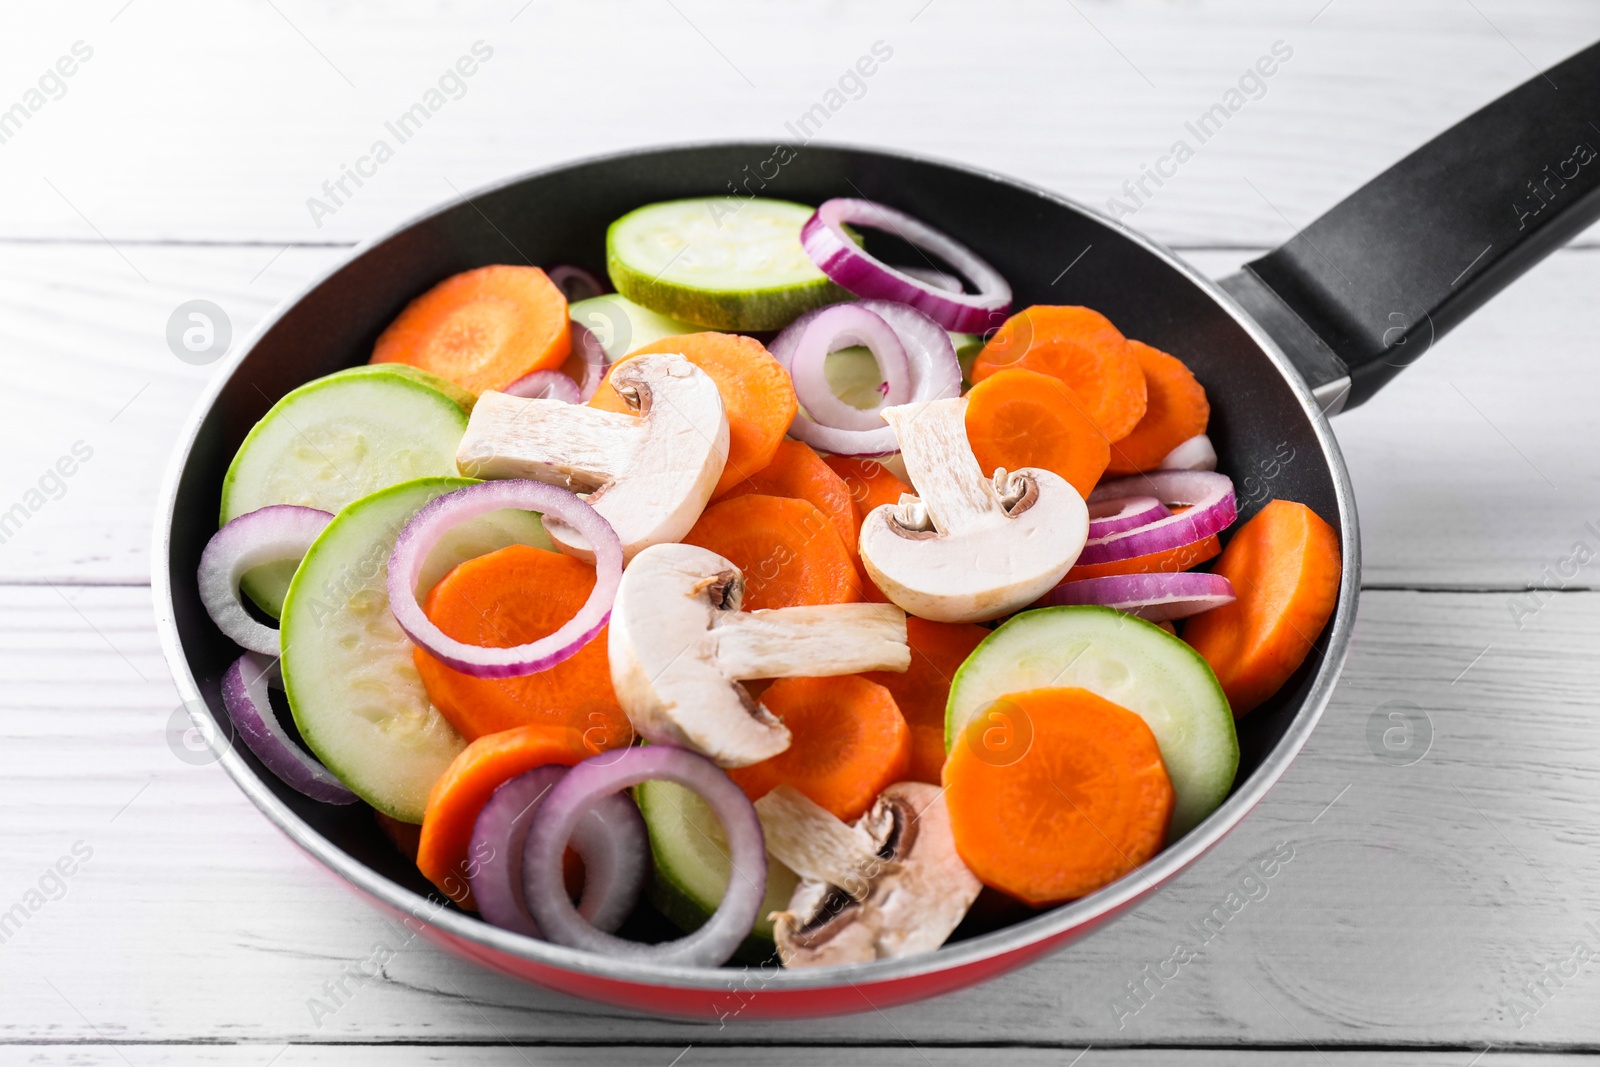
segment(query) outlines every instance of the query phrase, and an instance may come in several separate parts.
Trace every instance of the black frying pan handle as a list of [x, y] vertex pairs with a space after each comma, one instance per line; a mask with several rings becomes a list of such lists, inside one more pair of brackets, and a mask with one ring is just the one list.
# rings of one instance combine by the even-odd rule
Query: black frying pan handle
[[1359, 404], [1477, 308], [1600, 216], [1600, 44], [1593, 45], [1519, 86], [1433, 139], [1346, 198], [1278, 249], [1254, 261], [1222, 283], [1287, 351], [1330, 412]]

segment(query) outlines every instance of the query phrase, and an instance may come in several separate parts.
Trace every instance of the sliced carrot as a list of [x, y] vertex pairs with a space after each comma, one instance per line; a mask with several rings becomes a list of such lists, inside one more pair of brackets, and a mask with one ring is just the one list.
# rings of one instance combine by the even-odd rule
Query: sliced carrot
[[776, 680], [765, 691], [760, 702], [783, 721], [792, 733], [791, 745], [780, 754], [756, 764], [727, 772], [752, 800], [757, 800], [779, 784], [788, 784], [842, 820], [852, 821], [862, 815], [885, 787], [905, 778], [910, 760], [910, 737], [908, 727], [888, 689], [858, 675], [821, 678], [789, 678]]
[[1070, 387], [1057, 378], [1034, 371], [1014, 368], [995, 372], [969, 390], [965, 421], [967, 436], [982, 471], [987, 475], [1002, 467], [1010, 471], [1025, 467], [1048, 469], [1071, 483], [1081, 496], [1087, 497], [1106, 469], [1111, 449], [1104, 434], [1082, 409], [1081, 402]]
[[772, 459], [766, 467], [721, 495], [722, 500], [753, 494], [798, 498], [809, 502], [828, 516], [854, 558], [859, 528], [859, 522], [849, 488], [837, 473], [808, 445], [785, 437], [780, 441]]
[[[870, 458], [830, 455], [824, 461], [843, 479], [854, 505], [857, 530], [867, 514], [878, 506], [898, 503], [902, 495], [912, 493], [911, 487], [878, 460]], [[873, 602], [888, 602], [887, 596], [881, 592], [866, 573], [858, 558], [857, 562], [862, 599]]]
[[571, 342], [567, 300], [541, 269], [525, 266], [493, 265], [453, 275], [411, 302], [377, 339], [371, 363], [400, 362], [438, 374], [475, 393], [502, 388], [534, 370], [559, 368], [569, 355]]
[[[645, 353], [679, 353], [708, 374], [716, 384], [721, 395], [729, 423], [730, 439], [726, 465], [714, 492], [719, 495], [765, 468], [771, 461], [799, 407], [789, 374], [758, 341], [741, 335], [707, 332], [663, 338], [629, 353], [622, 361]], [[608, 376], [588, 403], [592, 406], [621, 413], [630, 410], [610, 384]]]
[[857, 524], [878, 505], [898, 503], [901, 495], [911, 493], [912, 489], [888, 468], [876, 459], [836, 455], [825, 456], [825, 461], [842, 479], [857, 509]]
[[1010, 317], [986, 344], [973, 363], [969, 377], [975, 385], [1004, 369], [1019, 368], [1048, 374], [1065, 382], [1082, 401], [1084, 413], [1114, 442], [1129, 434], [1145, 414], [1147, 403], [1145, 377], [1123, 334], [1104, 316], [1085, 307], [1036, 305]]
[[830, 518], [806, 500], [750, 493], [709, 506], [682, 541], [719, 553], [738, 566], [745, 579], [744, 610], [804, 605], [859, 602], [861, 597], [855, 563]]
[[1338, 535], [1329, 524], [1304, 504], [1274, 499], [1234, 534], [1212, 572], [1227, 577], [1234, 586], [1236, 601], [1190, 618], [1181, 636], [1211, 664], [1237, 718], [1248, 713], [1273, 695], [1302, 664], [1336, 607], [1342, 568]]
[[867, 673], [864, 677], [883, 686], [891, 693], [911, 733], [911, 763], [908, 775], [911, 780], [940, 784], [940, 772], [946, 757], [945, 734], [946, 707], [953, 676], [976, 647], [991, 631], [979, 625], [966, 623], [948, 624], [908, 616], [906, 620], [911, 662], [909, 669], [902, 673], [883, 671]]
[[420, 835], [420, 825], [403, 822], [374, 809], [374, 817], [380, 829], [401, 854], [405, 856], [414, 863], [417, 855]]
[[985, 743], [992, 728], [985, 715], [976, 716], [953, 747], [942, 773], [957, 852], [982, 882], [1038, 907], [1081, 897], [1125, 875], [1161, 849], [1174, 803], [1174, 791], [1151, 729], [1140, 716], [1083, 688], [1046, 688], [1013, 693], [1001, 698], [1009, 714], [1027, 724], [1032, 741], [1021, 754], [1000, 752]]
[[1064, 581], [1074, 581], [1082, 579], [1124, 574], [1164, 572], [1172, 573], [1187, 570], [1217, 556], [1222, 551], [1217, 535], [1211, 535], [1198, 541], [1171, 549], [1114, 562], [1075, 566], [1069, 571]]
[[[606, 630], [566, 660], [534, 675], [496, 679], [479, 678], [451, 669], [418, 646], [413, 658], [430, 700], [468, 741], [519, 726], [536, 725], [590, 732], [591, 739], [606, 735], [608, 747], [631, 742], [627, 720], [615, 698], [610, 679]], [[457, 566], [428, 593], [422, 604], [427, 615], [448, 637], [486, 647], [511, 647], [546, 637], [575, 615], [592, 592], [596, 577], [593, 565], [556, 552], [514, 544]]]
[[1156, 469], [1170, 452], [1185, 441], [1207, 431], [1210, 407], [1205, 391], [1185, 364], [1175, 357], [1137, 341], [1129, 340], [1128, 344], [1137, 359], [1145, 377], [1147, 392], [1147, 406], [1144, 416], [1128, 435], [1112, 445], [1108, 472], [1114, 475], [1125, 475]]
[[547, 726], [527, 726], [481, 737], [461, 751], [431, 789], [424, 814], [416, 861], [422, 873], [458, 905], [475, 910], [468, 877], [492, 857], [469, 855], [472, 833], [478, 814], [499, 785], [529, 770], [551, 764], [571, 766], [593, 754], [573, 739], [569, 731]]

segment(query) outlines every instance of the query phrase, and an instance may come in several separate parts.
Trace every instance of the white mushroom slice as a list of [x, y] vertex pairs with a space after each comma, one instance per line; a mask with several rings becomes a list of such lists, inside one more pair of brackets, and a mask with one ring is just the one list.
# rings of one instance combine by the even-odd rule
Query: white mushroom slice
[[782, 752], [790, 744], [790, 731], [737, 683], [742, 679], [844, 675], [873, 670], [905, 671], [910, 662], [903, 611], [890, 604], [849, 604], [785, 608], [745, 613], [739, 610], [745, 584], [738, 568], [724, 557], [695, 545], [663, 544], [641, 551], [624, 573], [609, 622], [608, 653], [615, 696], [637, 732], [647, 740], [690, 748], [726, 767], [747, 766]]
[[887, 861], [878, 857], [878, 843], [862, 825], [848, 825], [791, 786], [780, 784], [754, 804], [762, 824], [767, 852], [806, 880], [821, 882], [842, 889], [858, 901], [866, 897], [873, 877]]
[[[722, 400], [713, 379], [679, 354], [639, 355], [618, 365], [610, 382], [639, 415], [606, 411], [553, 399], [525, 399], [491, 391], [478, 398], [456, 456], [460, 473], [477, 478], [525, 478], [588, 493], [588, 502], [615, 528], [627, 559], [652, 544], [677, 541], [689, 531], [707, 503], [722, 472], [729, 446], [729, 428]], [[572, 555], [593, 558], [589, 544], [572, 528], [551, 518], [545, 524], [553, 540]]]
[[[888, 787], [856, 826], [870, 841], [870, 854], [863, 858], [860, 845], [849, 838], [831, 863], [845, 868], [846, 876], [864, 875], [868, 881], [865, 894], [855, 893], [828, 880], [808, 877], [797, 886], [787, 911], [773, 914], [775, 941], [783, 964], [788, 967], [829, 966], [908, 956], [938, 949], [957, 927], [980, 892], [982, 885], [957, 854], [942, 789], [925, 783], [903, 782]], [[786, 840], [783, 830], [767, 825], [791, 817], [792, 803], [783, 801], [762, 811], [765, 799], [757, 805], [769, 843]], [[815, 814], [802, 816], [815, 835]]]
[[885, 595], [912, 615], [945, 622], [982, 621], [1006, 615], [1030, 604], [1060, 581], [1075, 562], [1088, 537], [1087, 505], [1072, 485], [1051, 471], [1029, 468], [984, 477], [967, 439], [965, 425], [966, 398], [953, 398], [890, 407], [881, 414], [894, 429], [917, 497], [874, 509], [864, 520], [858, 547], [868, 574]]

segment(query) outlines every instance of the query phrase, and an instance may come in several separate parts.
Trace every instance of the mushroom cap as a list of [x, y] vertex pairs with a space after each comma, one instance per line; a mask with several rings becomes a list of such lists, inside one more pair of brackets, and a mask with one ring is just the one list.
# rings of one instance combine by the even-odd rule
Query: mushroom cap
[[955, 397], [885, 408], [882, 416], [894, 429], [916, 496], [874, 509], [863, 524], [857, 547], [869, 576], [889, 599], [914, 615], [942, 622], [982, 621], [1010, 613], [1033, 602], [1064, 577], [1086, 543], [1089, 522], [1086, 504], [1073, 486], [1051, 471], [1029, 468], [986, 476], [972, 451], [965, 428], [967, 398]]
[[[723, 402], [714, 380], [680, 354], [647, 354], [623, 362], [611, 374], [611, 383], [637, 410], [637, 415], [606, 411], [553, 399], [527, 399], [490, 391], [479, 398], [457, 452], [457, 466], [466, 475], [488, 478], [524, 477], [589, 493], [588, 503], [614, 527], [627, 560], [650, 545], [676, 541], [688, 533], [709, 500], [724, 467], [729, 444], [729, 429]], [[551, 518], [545, 525], [553, 540], [569, 554], [592, 560], [592, 548], [574, 528]]]
[[875, 670], [906, 670], [910, 661], [903, 610], [887, 604], [810, 605], [750, 612], [739, 611], [744, 585], [738, 567], [713, 551], [686, 544], [662, 544], [643, 550], [625, 570], [610, 616], [608, 648], [614, 693], [637, 732], [649, 740], [692, 748], [725, 767], [747, 766], [787, 749], [790, 732], [738, 684], [743, 679], [851, 674]]
[[1086, 505], [1071, 484], [1048, 470], [1026, 468], [1003, 474], [1015, 503], [1008, 508], [991, 479], [983, 479], [993, 499], [993, 510], [974, 514], [951, 532], [917, 528], [918, 522], [908, 522], [907, 508], [916, 509], [918, 504], [881, 505], [865, 517], [859, 539], [859, 551], [870, 578], [892, 601], [913, 615], [939, 622], [971, 622], [995, 619], [1032, 603], [1062, 580], [1077, 558], [1087, 537], [1089, 519]]
[[877, 852], [860, 868], [869, 881], [868, 892], [859, 900], [835, 886], [808, 878], [798, 885], [787, 910], [774, 915], [775, 939], [782, 962], [789, 967], [838, 965], [901, 957], [935, 950], [944, 943], [968, 911], [982, 887], [957, 854], [942, 790], [926, 783], [904, 782], [887, 787], [869, 812], [855, 825], [869, 834]]
[[738, 568], [715, 552], [685, 544], [660, 544], [641, 552], [624, 572], [609, 622], [608, 649], [614, 692], [637, 732], [647, 740], [694, 749], [725, 767], [745, 766], [783, 752], [790, 743], [790, 732], [723, 671], [717, 656], [717, 624], [723, 616], [739, 611], [744, 582]]

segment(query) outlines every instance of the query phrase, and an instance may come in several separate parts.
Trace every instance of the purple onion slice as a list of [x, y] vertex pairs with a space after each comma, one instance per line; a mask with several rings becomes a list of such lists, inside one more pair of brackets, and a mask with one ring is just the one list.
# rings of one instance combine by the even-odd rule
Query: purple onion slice
[[559, 370], [541, 370], [532, 372], [513, 382], [500, 391], [508, 395], [532, 399], [556, 399], [571, 404], [580, 403], [580, 386]]
[[[470, 878], [474, 898], [485, 922], [533, 937], [542, 937], [525, 904], [525, 845], [535, 812], [554, 785], [568, 772], [566, 766], [548, 765], [526, 772], [500, 785], [476, 818], [469, 855], [490, 857], [477, 864]], [[600, 930], [614, 933], [634, 910], [646, 884], [651, 864], [647, 830], [637, 808], [627, 794], [619, 791], [598, 801], [578, 819], [570, 844], [583, 861], [585, 877], [578, 913]]]
[[[607, 623], [623, 569], [623, 548], [612, 526], [583, 500], [568, 490], [525, 479], [508, 479], [481, 483], [437, 497], [418, 512], [400, 533], [388, 562], [387, 589], [392, 613], [411, 640], [452, 669], [480, 678], [516, 677], [540, 672], [571, 657], [597, 635]], [[489, 512], [508, 508], [535, 511], [571, 526], [594, 549], [597, 582], [589, 598], [575, 615], [550, 635], [530, 643], [507, 648], [472, 645], [448, 637], [425, 615], [416, 598], [416, 587], [428, 555], [445, 533], [462, 523]]]
[[1066, 582], [1055, 587], [1047, 597], [1051, 605], [1101, 605], [1132, 614], [1152, 622], [1176, 620], [1200, 613], [1233, 601], [1235, 596], [1231, 582], [1221, 575], [1198, 572], [1117, 575]]
[[359, 798], [340, 782], [335, 775], [301, 749], [284, 729], [271, 705], [267, 686], [269, 673], [274, 669], [276, 661], [248, 652], [230, 666], [223, 676], [221, 690], [228, 716], [248, 747], [269, 770], [292, 788], [317, 801], [339, 805], [354, 804]]
[[1088, 508], [1090, 519], [1088, 536], [1093, 539], [1133, 529], [1170, 515], [1171, 511], [1156, 498], [1147, 496], [1116, 498], [1093, 502]]
[[[802, 375], [797, 368], [797, 354], [813, 343], [807, 334], [822, 320], [823, 313], [846, 307], [868, 312], [886, 323], [903, 347], [909, 374], [909, 394], [901, 399], [894, 379], [885, 376], [891, 391], [869, 416], [881, 422], [881, 409], [901, 403], [933, 400], [959, 396], [961, 385], [961, 368], [948, 332], [928, 316], [906, 304], [885, 300], [863, 300], [853, 303], [831, 306], [802, 315], [771, 342], [767, 348], [796, 381], [797, 395], [802, 386]], [[802, 409], [790, 425], [790, 435], [828, 453], [857, 456], [885, 455], [899, 450], [894, 431], [885, 424], [858, 430], [829, 424], [801, 397]], [[833, 395], [824, 381], [810, 391], [826, 390], [835, 404], [851, 407]], [[850, 408], [858, 417], [870, 413]], [[825, 338], [815, 343], [826, 346]]]
[[599, 296], [611, 291], [609, 285], [598, 276], [584, 268], [568, 264], [558, 264], [544, 268], [547, 277], [563, 294], [569, 304]]
[[262, 624], [249, 614], [240, 597], [240, 579], [251, 569], [269, 563], [300, 559], [333, 517], [327, 511], [292, 505], [272, 505], [235, 517], [212, 536], [202, 554], [197, 575], [200, 600], [221, 632], [246, 650], [274, 657], [280, 653], [279, 630]]
[[[575, 765], [547, 796], [534, 817], [525, 852], [526, 902], [536, 924], [549, 941], [611, 957], [672, 966], [718, 966], [729, 958], [752, 929], [766, 890], [767, 861], [763, 833], [753, 804], [725, 772], [703, 756], [664, 744], [610, 751]], [[727, 838], [732, 870], [725, 895], [713, 915], [697, 930], [677, 940], [656, 944], [633, 943], [597, 929], [572, 906], [563, 886], [561, 864], [562, 852], [583, 814], [601, 798], [648, 780], [670, 781], [699, 793], [717, 815]]]
[[1169, 506], [1187, 505], [1189, 510], [1157, 519], [1136, 528], [1089, 539], [1078, 557], [1077, 565], [1108, 563], [1177, 548], [1200, 540], [1226, 528], [1238, 517], [1232, 481], [1224, 475], [1203, 471], [1156, 471], [1101, 482], [1087, 498], [1090, 506], [1119, 498], [1151, 495]]
[[[801, 243], [808, 255], [829, 278], [857, 296], [901, 302], [920, 310], [947, 330], [980, 334], [1004, 321], [1012, 301], [1012, 289], [997, 271], [965, 246], [912, 216], [878, 203], [862, 199], [840, 198], [825, 201], [801, 228]], [[843, 228], [844, 224], [889, 231], [914, 246], [943, 260], [970, 283], [975, 292], [951, 291], [883, 263], [851, 239]]]

